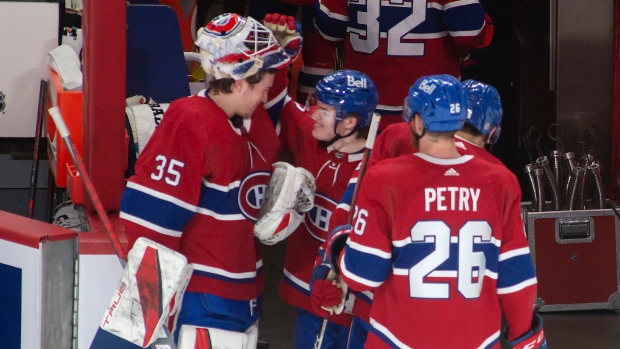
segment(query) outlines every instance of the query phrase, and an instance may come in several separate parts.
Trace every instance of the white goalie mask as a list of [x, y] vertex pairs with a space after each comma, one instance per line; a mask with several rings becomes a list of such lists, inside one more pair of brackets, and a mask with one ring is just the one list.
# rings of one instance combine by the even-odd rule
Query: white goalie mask
[[237, 14], [231, 13], [226, 13], [216, 17], [198, 32], [198, 36], [195, 43], [200, 49], [201, 63], [205, 73], [213, 75], [215, 79], [232, 78], [236, 80], [244, 79], [265, 69], [282, 67], [290, 63], [290, 58], [280, 46], [270, 30], [254, 19], [250, 17], [245, 18]]

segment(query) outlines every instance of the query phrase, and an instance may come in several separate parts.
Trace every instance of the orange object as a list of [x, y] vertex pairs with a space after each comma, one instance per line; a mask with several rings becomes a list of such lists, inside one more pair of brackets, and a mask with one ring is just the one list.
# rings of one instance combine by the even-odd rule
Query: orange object
[[[66, 124], [73, 142], [81, 155], [83, 142], [82, 137], [82, 91], [64, 91], [60, 78], [54, 70], [50, 69], [50, 98], [52, 106], [57, 106]], [[48, 139], [48, 147], [47, 151], [51, 169], [55, 180], [56, 186], [64, 189], [67, 185], [67, 164], [72, 161], [70, 154], [62, 138], [58, 133], [55, 125], [47, 110], [50, 106], [49, 104], [46, 108], [45, 134]]]

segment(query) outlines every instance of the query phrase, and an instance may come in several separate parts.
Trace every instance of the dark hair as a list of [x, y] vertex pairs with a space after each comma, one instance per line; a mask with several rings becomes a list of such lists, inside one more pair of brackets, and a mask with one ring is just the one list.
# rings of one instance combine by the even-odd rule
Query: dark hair
[[[236, 81], [232, 78], [223, 78], [219, 79], [213, 80], [209, 82], [209, 89], [212, 93], [216, 95], [221, 93], [224, 94], [228, 94], [232, 93], [232, 87]], [[251, 88], [256, 84], [258, 84], [266, 74], [275, 74], [278, 70], [275, 68], [267, 68], [257, 73], [252, 75], [245, 78]]]
[[470, 123], [469, 122], [465, 122], [461, 131], [472, 136], [479, 137], [484, 135], [474, 126]]

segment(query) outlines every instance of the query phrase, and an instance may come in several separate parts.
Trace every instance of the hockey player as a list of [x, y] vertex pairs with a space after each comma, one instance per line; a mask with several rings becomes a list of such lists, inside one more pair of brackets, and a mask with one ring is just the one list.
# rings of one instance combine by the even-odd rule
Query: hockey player
[[[316, 90], [309, 98], [305, 108], [287, 97], [281, 116], [281, 126], [280, 137], [283, 147], [291, 152], [294, 165], [308, 170], [316, 179], [316, 190], [313, 209], [305, 214], [304, 221], [288, 239], [283, 278], [280, 284], [280, 294], [285, 301], [298, 308], [296, 326], [296, 348], [312, 348], [323, 317], [329, 316], [327, 312], [314, 309], [310, 300], [311, 292], [309, 285], [314, 267], [314, 260], [321, 244], [327, 236], [329, 231], [328, 222], [331, 215], [345, 190], [350, 177], [362, 158], [365, 145], [365, 139], [378, 98], [374, 83], [365, 74], [355, 71], [345, 70], [332, 72], [320, 80], [316, 86]], [[349, 325], [351, 319], [350, 314], [342, 314], [330, 316], [322, 348], [345, 348]]]
[[383, 116], [379, 130], [383, 130], [387, 124], [401, 121], [402, 102], [411, 83], [421, 76], [436, 74], [449, 74], [457, 77], [461, 75], [461, 57], [471, 50], [487, 46], [492, 39], [493, 27], [478, 0], [470, 1], [462, 1], [450, 0], [438, 2], [429, 2], [419, 1], [397, 2], [374, 0], [362, 1], [320, 0], [315, 9], [315, 24], [322, 36], [331, 41], [344, 43], [344, 69], [353, 69], [365, 72], [376, 83], [380, 97], [377, 111]]
[[208, 88], [193, 96], [172, 102], [163, 119], [139, 157], [135, 167], [135, 175], [130, 178], [122, 197], [120, 214], [126, 229], [129, 247], [140, 237], [147, 237], [182, 253], [195, 268], [175, 321], [175, 338], [182, 332], [193, 338], [208, 333], [212, 347], [255, 348], [257, 338], [257, 323], [260, 313], [263, 280], [262, 261], [252, 230], [262, 201], [272, 163], [276, 162], [280, 144], [275, 129], [263, 107], [276, 70], [287, 65], [298, 51], [302, 42], [299, 34], [290, 36], [285, 48], [279, 44], [269, 29], [250, 17], [245, 18], [235, 14], [224, 14], [215, 18], [202, 29], [196, 41], [200, 51], [203, 69], [214, 77]]
[[410, 88], [404, 107], [404, 116], [410, 128], [418, 153], [385, 160], [369, 169], [361, 186], [353, 225], [334, 230], [327, 239], [328, 258], [334, 271], [340, 274], [349, 287], [358, 291], [375, 290], [369, 321], [371, 329], [365, 344], [366, 348], [416, 347], [467, 348], [500, 348], [499, 339], [503, 314], [508, 324], [507, 337], [512, 348], [547, 348], [539, 315], [532, 315], [537, 283], [520, 212], [521, 194], [515, 176], [505, 168], [472, 156], [458, 154], [453, 133], [461, 129], [466, 118], [465, 95], [460, 83], [454, 77], [444, 75], [422, 77]]
[[[496, 89], [489, 85], [473, 80], [468, 80], [461, 83], [465, 92], [467, 101], [467, 116], [463, 128], [455, 133], [455, 144], [460, 154], [477, 156], [491, 163], [504, 164], [484, 149], [486, 143], [494, 144], [499, 137], [502, 114], [500, 97]], [[369, 163], [369, 167], [383, 160], [417, 152], [413, 144], [410, 126], [404, 122], [390, 125], [377, 137]], [[354, 305], [351, 312], [353, 316], [349, 338], [348, 349], [357, 349], [362, 348], [370, 328], [369, 322], [369, 313], [373, 295], [371, 291], [355, 292]], [[335, 227], [346, 224], [350, 209], [350, 202], [357, 179], [357, 173], [354, 173], [347, 189], [330, 220], [330, 226]], [[321, 297], [313, 297], [314, 306], [328, 307], [340, 301], [342, 291], [336, 286], [329, 283], [320, 283], [324, 289]], [[324, 244], [319, 251], [315, 273], [326, 274], [318, 270], [327, 268], [324, 262]]]

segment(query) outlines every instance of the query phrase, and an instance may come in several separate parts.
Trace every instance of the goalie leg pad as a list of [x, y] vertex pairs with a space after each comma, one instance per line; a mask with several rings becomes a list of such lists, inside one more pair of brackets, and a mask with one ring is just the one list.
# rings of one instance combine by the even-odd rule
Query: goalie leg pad
[[162, 103], [160, 104], [140, 104], [126, 107], [125, 109], [126, 115], [130, 128], [129, 132], [131, 133], [135, 144], [133, 146], [136, 150], [136, 158], [144, 147], [163, 118], [164, 113], [169, 108], [169, 103]]
[[[188, 325], [183, 325], [180, 330], [179, 334], [178, 349], [209, 349], [216, 348], [239, 349], [247, 349], [256, 347], [258, 329], [256, 324], [251, 326], [246, 332], [238, 332], [206, 327], [200, 327]], [[253, 344], [249, 343], [253, 340]]]
[[274, 244], [288, 237], [299, 225], [303, 217], [301, 213], [309, 211], [313, 207], [315, 186], [314, 177], [305, 169], [296, 167], [284, 162], [276, 162], [272, 168], [272, 173], [265, 196], [265, 201], [259, 213], [259, 219], [254, 227], [254, 235], [265, 244]]
[[121, 281], [112, 299], [100, 325], [102, 329], [141, 347], [147, 347], [160, 337], [165, 337], [163, 326], [167, 323], [168, 317], [180, 302], [192, 272], [192, 265], [187, 263], [185, 256], [153, 241], [143, 238], [138, 238], [128, 256], [128, 262], [124, 270]]

